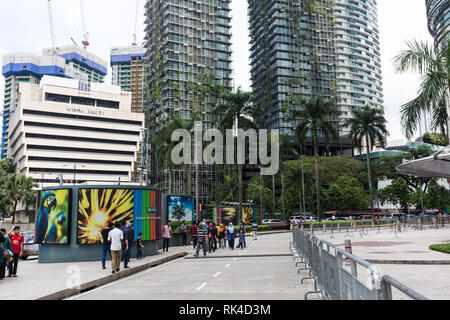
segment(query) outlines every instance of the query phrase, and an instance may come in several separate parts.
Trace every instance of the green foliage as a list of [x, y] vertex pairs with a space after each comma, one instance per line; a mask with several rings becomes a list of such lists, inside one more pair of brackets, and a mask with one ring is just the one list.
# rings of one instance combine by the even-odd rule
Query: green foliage
[[338, 178], [336, 182], [332, 184], [327, 190], [324, 190], [324, 208], [327, 210], [335, 210], [339, 211], [352, 210], [360, 210], [367, 209], [370, 205], [370, 200], [369, 196], [365, 193], [362, 186], [359, 181], [355, 178], [351, 178], [346, 176], [343, 176]]
[[431, 250], [440, 252], [448, 254], [450, 254], [450, 244], [433, 244], [435, 245], [430, 245], [429, 248]]
[[[264, 212], [265, 214], [272, 213], [273, 213], [275, 201], [274, 200], [272, 190], [266, 187], [263, 187], [262, 192], [263, 206]], [[248, 185], [247, 189], [247, 193], [246, 197], [248, 201], [250, 200], [259, 207], [260, 205], [260, 184], [253, 181]]]
[[382, 204], [389, 202], [395, 205], [399, 205], [403, 212], [408, 212], [408, 209], [411, 198], [412, 191], [410, 187], [409, 187], [404, 179], [399, 178], [394, 180], [393, 180], [391, 184], [387, 186], [382, 190], [379, 191], [379, 199]]
[[[2, 177], [0, 193], [0, 204], [3, 210], [7, 209], [12, 211], [13, 214], [15, 214], [17, 209], [18, 204], [22, 202], [28, 214], [30, 213], [29, 208], [35, 204], [36, 194], [34, 190], [32, 190], [39, 186], [33, 182], [33, 179], [22, 174], [6, 173], [8, 174], [2, 173], [4, 174], [0, 174]], [[13, 218], [13, 224], [14, 222], [14, 216]]]
[[423, 142], [426, 143], [442, 146], [446, 146], [449, 144], [448, 141], [447, 137], [445, 135], [437, 133], [425, 133], [423, 136]]

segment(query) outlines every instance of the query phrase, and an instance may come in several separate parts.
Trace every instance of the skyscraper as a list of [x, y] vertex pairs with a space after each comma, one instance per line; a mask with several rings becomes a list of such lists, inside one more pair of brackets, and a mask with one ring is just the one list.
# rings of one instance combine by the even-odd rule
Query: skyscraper
[[[186, 0], [148, 0], [146, 4], [146, 59], [146, 82], [148, 89], [148, 101], [146, 106], [147, 126], [151, 136], [170, 121], [171, 116], [178, 115], [187, 122], [193, 119], [201, 119], [205, 129], [216, 126], [216, 116], [215, 109], [218, 104], [219, 90], [231, 90], [231, 58], [229, 0], [212, 0], [208, 1]], [[151, 170], [151, 184], [158, 184], [161, 189], [177, 193], [187, 193], [189, 181], [186, 170], [170, 170], [155, 159], [160, 155], [151, 150], [152, 157]], [[212, 186], [219, 176], [213, 166], [200, 166], [200, 197], [202, 202], [211, 196]]]
[[[291, 0], [249, 0], [251, 47], [252, 86], [257, 103], [263, 104], [266, 111], [266, 120], [268, 128], [279, 128], [283, 132], [292, 134], [296, 124], [286, 120], [285, 110], [291, 108], [302, 108], [294, 101], [320, 95], [339, 106], [344, 115], [339, 119], [329, 119], [338, 126], [341, 138], [337, 144], [333, 142], [329, 149], [332, 154], [342, 153], [343, 149], [351, 148], [351, 141], [346, 138], [346, 129], [339, 124], [351, 115], [351, 110], [362, 107], [366, 104], [382, 108], [382, 96], [379, 43], [375, 1], [354, 0], [319, 0], [315, 1]], [[320, 138], [321, 154], [325, 153], [325, 140]], [[312, 143], [308, 139], [307, 146]]]
[[[110, 61], [112, 69], [112, 84], [115, 85], [120, 86], [122, 90], [131, 92], [132, 100], [132, 112], [143, 113], [144, 101], [144, 56], [145, 50], [142, 46], [132, 45], [131, 46], [113, 47], [110, 52]], [[143, 144], [141, 141], [140, 151], [138, 154], [137, 161], [134, 166], [135, 170], [132, 174], [132, 181], [139, 181], [142, 177], [141, 172], [143, 172], [142, 164], [145, 163], [145, 154], [143, 160], [142, 156], [145, 149], [145, 140]]]
[[446, 45], [449, 39], [450, 35], [450, 1], [446, 0], [426, 0], [426, 4], [428, 21], [428, 27], [431, 34], [435, 40], [435, 46], [438, 47], [441, 45]]
[[103, 59], [76, 46], [66, 46], [57, 49], [56, 53], [51, 49], [44, 49], [42, 56], [31, 53], [14, 53], [3, 56], [2, 73], [5, 79], [2, 138], [2, 143], [1, 158], [7, 157], [8, 141], [8, 134], [9, 120], [11, 115], [14, 111], [18, 104], [18, 95], [19, 83], [22, 82], [38, 84], [44, 75], [56, 76], [81, 80], [87, 83], [92, 82], [103, 82], [105, 76], [107, 72], [107, 63]]

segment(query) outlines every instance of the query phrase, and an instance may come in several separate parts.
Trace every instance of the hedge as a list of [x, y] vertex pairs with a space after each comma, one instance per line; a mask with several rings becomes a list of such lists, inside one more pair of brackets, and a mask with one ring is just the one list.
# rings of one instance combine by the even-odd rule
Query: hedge
[[448, 254], [450, 254], [450, 244], [433, 244], [435, 245], [430, 245], [429, 248], [431, 250], [440, 252]]

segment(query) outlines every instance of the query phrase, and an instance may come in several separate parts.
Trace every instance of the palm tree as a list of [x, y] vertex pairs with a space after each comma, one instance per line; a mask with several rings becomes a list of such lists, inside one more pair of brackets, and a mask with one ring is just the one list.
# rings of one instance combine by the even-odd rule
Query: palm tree
[[373, 108], [366, 105], [360, 110], [352, 110], [352, 118], [347, 119], [344, 123], [344, 126], [350, 128], [349, 138], [352, 139], [353, 145], [360, 150], [364, 144], [366, 148], [369, 191], [371, 200], [371, 208], [372, 218], [374, 218], [374, 199], [372, 187], [370, 152], [377, 144], [384, 148], [386, 144], [386, 138], [389, 134], [386, 127], [387, 122], [381, 109]]
[[26, 209], [32, 204], [35, 199], [35, 191], [32, 190], [39, 186], [33, 182], [33, 179], [22, 174], [12, 174], [7, 175], [5, 182], [3, 194], [9, 201], [13, 211], [13, 218], [12, 223], [15, 224], [15, 214], [17, 209], [17, 205], [21, 202], [24, 204]]
[[409, 71], [417, 71], [421, 77], [421, 83], [418, 92], [418, 96], [414, 99], [402, 106], [401, 113], [402, 126], [405, 134], [409, 140], [416, 131], [421, 119], [422, 113], [430, 112], [432, 121], [431, 125], [432, 129], [439, 131], [447, 136], [447, 141], [450, 141], [450, 128], [449, 119], [450, 97], [449, 93], [450, 83], [450, 48], [449, 44], [441, 48], [440, 50], [431, 46], [425, 42], [413, 41], [407, 43], [408, 49], [401, 52], [395, 58], [395, 65], [397, 73], [403, 73]]
[[307, 101], [300, 101], [301, 110], [289, 110], [287, 119], [290, 121], [297, 121], [297, 125], [295, 129], [298, 141], [304, 142], [308, 133], [312, 135], [315, 161], [316, 202], [318, 216], [320, 220], [322, 217], [320, 206], [320, 195], [319, 172], [319, 152], [318, 139], [319, 135], [324, 136], [328, 144], [333, 140], [339, 139], [338, 132], [335, 124], [331, 120], [340, 116], [342, 112], [332, 103], [326, 100], [321, 96], [314, 97]]
[[[219, 123], [219, 127], [224, 130], [233, 128], [236, 123], [238, 129], [247, 130], [251, 128], [257, 129], [256, 121], [254, 121], [254, 118], [259, 118], [261, 114], [260, 109], [251, 102], [253, 98], [251, 93], [242, 91], [240, 87], [235, 93], [227, 93], [222, 96], [224, 103], [218, 107], [217, 112], [221, 114], [222, 117]], [[237, 167], [238, 171], [239, 199], [239, 214], [241, 213], [243, 200], [243, 165], [238, 163]], [[238, 139], [239, 137], [239, 130], [238, 132]]]
[[294, 143], [289, 139], [289, 135], [287, 134], [283, 134], [280, 136], [279, 145], [280, 143], [279, 152], [280, 175], [281, 185], [281, 192], [282, 208], [282, 212], [283, 220], [287, 219], [286, 218], [285, 213], [285, 183], [284, 160], [284, 156], [290, 153], [293, 153]]

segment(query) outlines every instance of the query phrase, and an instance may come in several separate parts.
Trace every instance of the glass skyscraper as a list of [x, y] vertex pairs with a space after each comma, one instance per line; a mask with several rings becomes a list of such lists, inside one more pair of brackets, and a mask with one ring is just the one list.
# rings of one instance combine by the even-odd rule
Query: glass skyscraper
[[435, 40], [435, 46], [438, 47], [441, 45], [447, 45], [450, 35], [450, 0], [426, 0], [427, 14], [428, 18], [429, 30], [431, 34]]
[[[172, 115], [178, 115], [186, 121], [197, 118], [202, 120], [204, 129], [215, 127], [217, 119], [215, 109], [218, 105], [219, 93], [216, 89], [220, 87], [230, 91], [232, 82], [230, 28], [230, 0], [146, 0], [146, 68], [147, 102], [145, 107], [147, 127], [151, 136], [169, 122]], [[152, 184], [156, 184], [166, 192], [186, 193], [188, 180], [186, 167], [169, 173], [168, 167], [161, 167], [156, 158], [155, 150], [151, 150], [150, 180]], [[212, 186], [218, 178], [218, 171], [212, 166], [201, 166], [199, 171], [200, 177], [200, 198], [206, 201], [211, 195]]]

